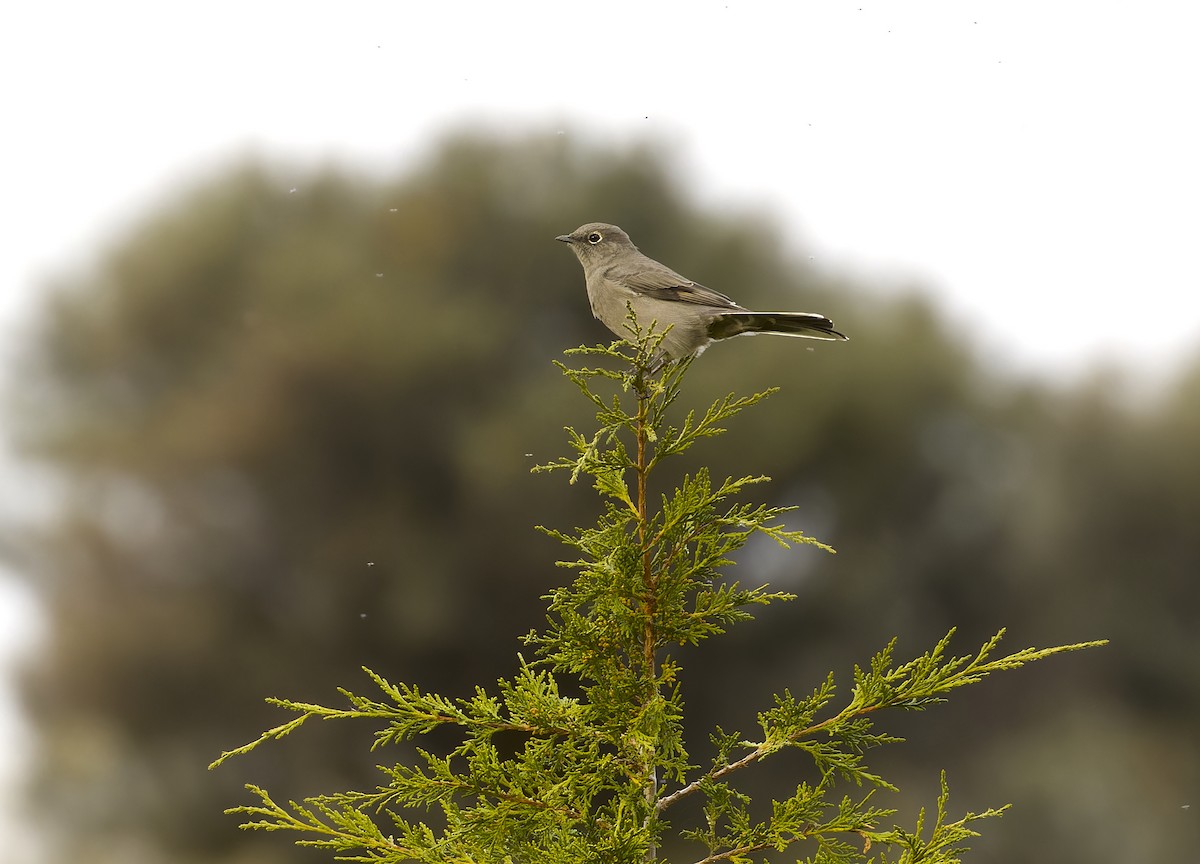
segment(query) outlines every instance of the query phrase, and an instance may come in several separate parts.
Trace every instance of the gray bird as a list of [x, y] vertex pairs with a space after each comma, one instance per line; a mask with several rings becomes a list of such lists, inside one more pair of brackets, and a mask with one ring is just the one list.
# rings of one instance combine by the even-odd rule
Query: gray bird
[[848, 339], [834, 328], [832, 321], [820, 314], [797, 312], [754, 312], [741, 307], [725, 295], [694, 282], [643, 254], [620, 227], [603, 223], [589, 223], [555, 239], [569, 244], [584, 268], [587, 292], [593, 315], [618, 336], [625, 337], [629, 303], [642, 327], [656, 321], [658, 332], [670, 328], [661, 343], [659, 362], [697, 356], [712, 342], [741, 335], [765, 333], [833, 341]]

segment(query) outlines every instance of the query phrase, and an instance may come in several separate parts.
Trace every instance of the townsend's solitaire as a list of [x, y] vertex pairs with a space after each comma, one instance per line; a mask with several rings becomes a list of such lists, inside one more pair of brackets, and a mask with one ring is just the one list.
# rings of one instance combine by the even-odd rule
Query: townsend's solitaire
[[618, 336], [625, 337], [629, 303], [642, 327], [657, 321], [657, 331], [669, 329], [661, 344], [659, 362], [698, 356], [711, 342], [746, 334], [764, 333], [828, 340], [846, 340], [829, 319], [820, 314], [796, 312], [753, 312], [740, 306], [726, 296], [686, 278], [642, 253], [620, 227], [603, 223], [589, 223], [555, 239], [569, 244], [583, 266], [588, 297], [594, 316]]

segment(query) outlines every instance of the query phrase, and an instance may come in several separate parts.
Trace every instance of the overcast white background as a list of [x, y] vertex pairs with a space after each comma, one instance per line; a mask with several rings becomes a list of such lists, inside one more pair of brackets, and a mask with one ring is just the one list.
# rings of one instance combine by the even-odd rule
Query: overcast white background
[[[854, 274], [884, 287], [924, 286], [998, 365], [1069, 381], [1098, 365], [1121, 365], [1160, 380], [1200, 347], [1200, 212], [1199, 11], [1191, 2], [692, 2], [604, 0], [488, 3], [121, 2], [7, 3], [0, 15], [0, 106], [4, 125], [0, 180], [0, 343], [7, 361], [50, 276], [80, 266], [155, 203], [163, 202], [197, 176], [250, 150], [304, 163], [334, 158], [352, 167], [393, 169], [427, 150], [439, 131], [474, 120], [504, 131], [553, 128], [615, 142], [653, 136], [674, 147], [707, 206], [763, 207], [776, 213], [792, 243], [821, 267]], [[0, 662], [30, 644], [36, 623], [29, 597], [0, 575]], [[16, 705], [10, 695], [0, 700], [0, 753], [20, 752]], [[21, 477], [9, 471], [3, 506], [19, 506]], [[0, 779], [13, 777], [20, 765], [0, 759]]]

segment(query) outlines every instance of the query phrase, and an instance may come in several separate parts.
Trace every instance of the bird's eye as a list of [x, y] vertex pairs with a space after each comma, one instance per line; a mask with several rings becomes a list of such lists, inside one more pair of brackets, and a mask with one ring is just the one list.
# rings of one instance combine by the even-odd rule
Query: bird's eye
[[601, 234], [598, 232], [591, 232], [587, 238], [588, 242], [593, 245], [597, 244], [603, 239]]

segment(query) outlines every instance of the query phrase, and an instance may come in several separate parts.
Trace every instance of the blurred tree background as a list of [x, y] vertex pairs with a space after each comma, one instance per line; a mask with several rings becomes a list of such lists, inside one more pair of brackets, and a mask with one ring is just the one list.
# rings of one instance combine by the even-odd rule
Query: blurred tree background
[[[963, 650], [1006, 625], [1009, 648], [1110, 637], [1112, 646], [994, 680], [924, 714], [892, 717], [883, 726], [910, 739], [875, 759], [905, 790], [890, 803], [908, 812], [935, 799], [938, 769], [947, 768], [956, 812], [1013, 801], [1017, 806], [976, 842], [972, 861], [1179, 861], [1194, 856], [1200, 828], [1200, 357], [1159, 396], [1133, 404], [1108, 375], [1069, 388], [997, 374], [920, 294], [885, 295], [814, 270], [764, 214], [700, 208], [662, 146], [598, 147], [556, 134], [509, 138], [466, 132], [446, 138], [419, 164], [392, 178], [247, 162], [162, 205], [90, 267], [54, 284], [8, 405], [21, 451], [54, 475], [57, 509], [35, 532], [9, 525], [2, 540], [45, 602], [50, 636], [22, 682], [39, 745], [31, 797], [40, 824], [54, 839], [55, 862], [271, 862], [319, 860], [279, 838], [245, 836], [221, 808], [244, 801], [243, 782], [260, 782], [282, 797], [374, 783], [374, 759], [348, 731], [314, 729], [210, 773], [206, 763], [280, 719], [263, 696], [329, 701], [335, 685], [359, 687], [364, 663], [395, 679], [463, 694], [512, 670], [518, 637], [542, 619], [540, 593], [570, 575], [552, 565], [564, 552], [531, 526], [586, 524], [598, 510], [592, 493], [527, 469], [566, 450], [563, 424], [588, 424], [591, 413], [551, 364], [563, 348], [610, 338], [589, 313], [578, 263], [553, 237], [594, 218], [620, 223], [646, 252], [751, 305], [824, 311], [853, 339], [844, 346], [746, 339], [712, 348], [692, 370], [690, 403], [779, 384], [784, 390], [694, 455], [718, 474], [769, 473], [771, 503], [800, 505], [790, 524], [835, 545], [840, 555], [750, 546], [736, 575], [801, 595], [686, 659], [685, 684], [698, 762], [711, 726], [748, 730], [775, 690], [808, 691], [832, 668], [842, 676], [897, 634], [908, 656], [957, 625]], [[796, 785], [785, 761], [755, 778], [763, 795]], [[1033, 311], [1013, 326], [1037, 326]]]

